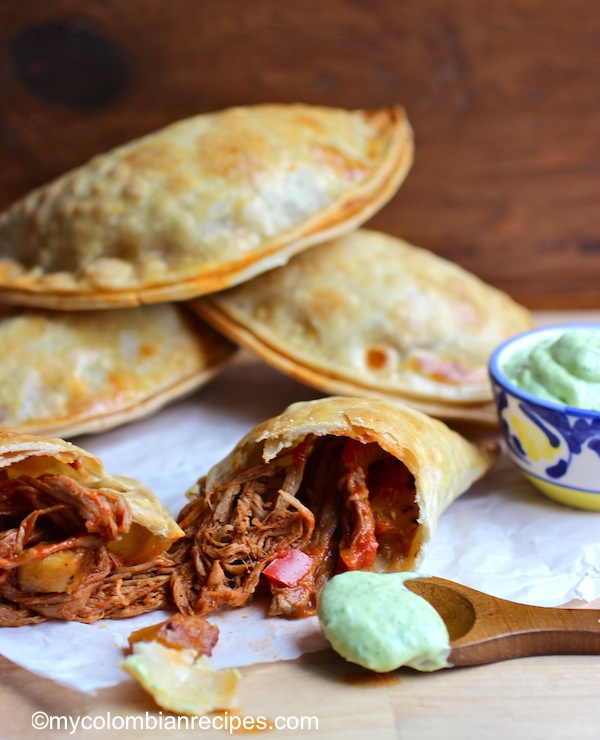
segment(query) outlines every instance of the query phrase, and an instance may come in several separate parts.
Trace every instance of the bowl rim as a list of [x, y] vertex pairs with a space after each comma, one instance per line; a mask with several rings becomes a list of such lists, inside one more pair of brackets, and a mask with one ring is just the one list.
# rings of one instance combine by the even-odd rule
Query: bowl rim
[[593, 418], [600, 418], [600, 411], [573, 406], [563, 403], [542, 398], [523, 389], [511, 382], [500, 368], [500, 357], [510, 345], [515, 344], [529, 337], [539, 334], [577, 329], [593, 329], [600, 332], [600, 322], [580, 321], [578, 322], [569, 322], [539, 326], [512, 336], [504, 341], [493, 350], [488, 362], [488, 370], [493, 382], [509, 391], [512, 395], [528, 403], [568, 414]]

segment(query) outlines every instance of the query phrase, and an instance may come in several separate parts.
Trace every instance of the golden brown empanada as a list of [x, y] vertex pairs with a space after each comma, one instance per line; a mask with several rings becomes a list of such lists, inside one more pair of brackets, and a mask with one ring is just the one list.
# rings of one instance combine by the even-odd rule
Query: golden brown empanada
[[21, 432], [67, 436], [104, 430], [146, 415], [201, 386], [214, 376], [235, 351], [235, 346], [184, 308], [174, 303], [113, 311], [58, 312], [30, 309], [1, 309], [0, 318], [0, 427]]
[[402, 107], [371, 111], [352, 111], [314, 106], [273, 104], [234, 108], [181, 121], [100, 156], [22, 199], [0, 216], [0, 301], [55, 309], [112, 307], [184, 299], [229, 287], [286, 261], [291, 255], [314, 244], [357, 227], [382, 206], [395, 193], [412, 163], [413, 136]]
[[272, 365], [303, 382], [330, 393], [371, 396], [403, 401], [440, 418], [470, 420], [495, 424], [497, 419], [487, 372], [487, 360], [494, 347], [508, 337], [533, 326], [532, 315], [504, 293], [488, 285], [455, 264], [394, 237], [366, 229], [361, 229], [299, 254], [286, 265], [226, 291], [190, 302], [191, 306], [216, 328]]
[[97, 456], [60, 439], [38, 437], [0, 431], [0, 626], [17, 626], [53, 618], [89, 622], [105, 617], [117, 618], [131, 616], [161, 608], [168, 604], [171, 564], [164, 554], [173, 542], [183, 535], [170, 513], [147, 487], [133, 479], [108, 474]]
[[438, 519], [446, 507], [492, 466], [498, 452], [495, 443], [490, 447], [476, 446], [440, 422], [408, 407], [373, 399], [331, 397], [292, 405], [279, 416], [266, 421], [247, 434], [224, 460], [213, 467], [188, 493], [190, 500], [177, 519], [187, 535], [172, 546], [171, 556], [178, 564], [173, 581], [174, 602], [182, 612], [208, 614], [223, 605], [242, 606], [249, 602], [265, 574], [268, 578], [273, 595], [270, 614], [297, 617], [313, 614], [321, 588], [333, 574], [342, 570], [373, 570], [381, 572], [411, 570], [419, 565]]

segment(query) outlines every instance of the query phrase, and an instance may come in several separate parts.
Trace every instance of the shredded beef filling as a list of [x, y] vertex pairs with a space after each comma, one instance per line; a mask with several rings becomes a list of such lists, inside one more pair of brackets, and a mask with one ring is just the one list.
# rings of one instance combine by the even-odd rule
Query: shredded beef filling
[[168, 586], [172, 565], [164, 555], [148, 563], [128, 566], [123, 557], [111, 551], [108, 546], [130, 530], [132, 522], [131, 511], [125, 499], [117, 493], [86, 488], [66, 475], [46, 475], [36, 478], [27, 476], [11, 479], [4, 472], [0, 478], [0, 626], [17, 626], [39, 622], [50, 617], [91, 623], [103, 617], [128, 617], [165, 606], [168, 602]]
[[272, 596], [269, 614], [294, 618], [315, 614], [318, 596], [327, 581], [337, 572], [356, 569], [371, 570], [378, 554], [387, 557], [408, 556], [417, 526], [418, 507], [415, 501], [414, 479], [404, 464], [384, 451], [375, 443], [363, 444], [346, 438], [330, 437], [308, 438], [291, 453], [268, 464], [261, 464], [231, 476], [228, 480], [201, 490], [180, 513], [179, 524], [187, 535], [173, 546], [169, 554], [175, 565], [171, 585], [176, 606], [182, 613], [207, 615], [224, 605], [233, 607], [246, 605], [266, 580], [261, 575], [266, 566], [290, 547], [299, 549], [310, 556], [311, 566], [293, 586], [269, 584]]

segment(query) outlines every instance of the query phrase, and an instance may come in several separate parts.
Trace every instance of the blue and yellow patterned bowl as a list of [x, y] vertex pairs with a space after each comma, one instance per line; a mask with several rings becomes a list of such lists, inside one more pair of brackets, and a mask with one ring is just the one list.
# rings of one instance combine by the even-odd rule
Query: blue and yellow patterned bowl
[[566, 330], [581, 328], [600, 330], [600, 325], [580, 324], [569, 324], [537, 328], [514, 337], [498, 347], [490, 357], [489, 368], [501, 428], [511, 458], [524, 475], [545, 495], [563, 504], [579, 508], [600, 511], [600, 412], [578, 408], [540, 398], [518, 387], [505, 377], [505, 369], [511, 357], [539, 339], [558, 337]]

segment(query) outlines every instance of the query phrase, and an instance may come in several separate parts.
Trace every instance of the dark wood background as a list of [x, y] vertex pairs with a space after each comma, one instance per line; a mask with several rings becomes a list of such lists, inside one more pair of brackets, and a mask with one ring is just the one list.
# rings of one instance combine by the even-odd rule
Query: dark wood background
[[600, 4], [585, 0], [211, 0], [2, 0], [0, 4], [0, 207], [4, 207], [34, 187], [89, 159], [92, 155], [182, 117], [233, 105], [269, 101], [300, 101], [362, 109], [404, 103], [417, 136], [416, 162], [403, 188], [369, 225], [402, 237], [456, 261], [532, 308], [600, 308]]

